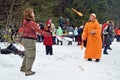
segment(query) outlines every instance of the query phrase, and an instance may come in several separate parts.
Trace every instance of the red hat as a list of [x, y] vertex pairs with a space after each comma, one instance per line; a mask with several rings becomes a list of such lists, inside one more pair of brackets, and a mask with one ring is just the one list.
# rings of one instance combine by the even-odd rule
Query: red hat
[[51, 22], [47, 21], [46, 24], [46, 26], [50, 26], [51, 24]]

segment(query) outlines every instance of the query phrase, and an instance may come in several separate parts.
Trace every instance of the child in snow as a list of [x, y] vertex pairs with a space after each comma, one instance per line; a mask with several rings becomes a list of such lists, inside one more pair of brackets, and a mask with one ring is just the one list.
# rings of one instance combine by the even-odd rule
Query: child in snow
[[48, 36], [44, 37], [44, 43], [46, 50], [46, 55], [50, 55], [48, 54], [53, 55], [53, 51], [52, 47], [53, 43], [52, 40], [52, 36], [51, 27], [49, 25], [46, 29], [46, 33], [47, 32], [51, 34], [51, 36]]

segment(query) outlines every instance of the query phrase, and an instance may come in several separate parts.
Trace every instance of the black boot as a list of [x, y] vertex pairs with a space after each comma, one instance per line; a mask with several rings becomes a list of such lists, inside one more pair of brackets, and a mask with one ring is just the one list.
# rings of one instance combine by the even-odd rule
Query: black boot
[[103, 54], [109, 55], [108, 52], [104, 52]]
[[99, 62], [100, 60], [101, 59], [96, 59], [95, 62]]
[[110, 47], [107, 48], [110, 50], [112, 50], [112, 48]]
[[92, 58], [88, 58], [88, 61], [92, 61]]

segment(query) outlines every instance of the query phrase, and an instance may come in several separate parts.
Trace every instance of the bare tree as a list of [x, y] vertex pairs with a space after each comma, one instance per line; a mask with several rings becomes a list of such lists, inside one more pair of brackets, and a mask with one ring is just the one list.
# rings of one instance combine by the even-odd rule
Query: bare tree
[[0, 0], [0, 25], [1, 25], [5, 27], [7, 27], [11, 25], [15, 25], [20, 26], [22, 19], [23, 14], [22, 16], [22, 14], [24, 9], [29, 6], [30, 2], [25, 2], [25, 0]]

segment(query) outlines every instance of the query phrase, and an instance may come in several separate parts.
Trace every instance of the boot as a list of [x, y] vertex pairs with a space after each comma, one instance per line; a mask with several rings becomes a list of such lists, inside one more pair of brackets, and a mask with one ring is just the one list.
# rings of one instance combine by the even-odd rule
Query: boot
[[88, 58], [88, 61], [92, 61], [92, 58]]
[[109, 55], [108, 52], [104, 52], [103, 54]]
[[101, 59], [96, 59], [95, 62], [99, 62], [100, 60]]
[[112, 48], [110, 47], [107, 48], [110, 50], [112, 50]]
[[34, 74], [36, 73], [33, 71], [27, 71], [26, 73], [25, 71], [25, 76], [35, 75]]

